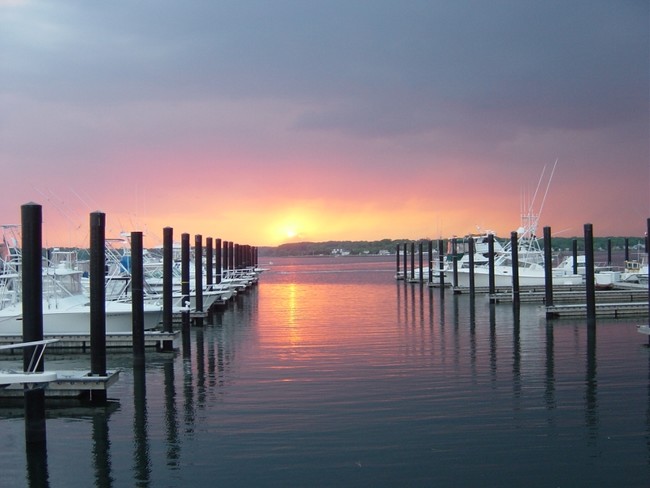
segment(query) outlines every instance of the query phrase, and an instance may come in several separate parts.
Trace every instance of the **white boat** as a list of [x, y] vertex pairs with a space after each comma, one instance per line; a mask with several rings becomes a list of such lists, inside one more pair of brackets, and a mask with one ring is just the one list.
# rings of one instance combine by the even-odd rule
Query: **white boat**
[[[521, 225], [517, 230], [517, 275], [520, 286], [545, 286], [545, 276], [544, 255], [537, 237], [537, 229], [544, 199], [537, 212], [533, 208], [536, 196], [541, 184], [544, 172], [543, 171], [538, 186], [530, 204], [526, 205], [522, 217]], [[495, 286], [500, 287], [513, 286], [513, 253], [510, 239], [498, 251], [495, 245], [494, 272]], [[552, 279], [554, 285], [574, 285], [582, 283], [582, 276], [564, 268], [553, 270]], [[477, 262], [475, 258], [474, 269], [474, 283], [476, 287], [489, 287], [489, 267], [486, 254], [483, 262]], [[457, 271], [458, 281], [455, 286], [469, 287], [470, 276], [469, 259], [459, 265]], [[557, 164], [556, 161], [546, 186], [545, 198]]]
[[[76, 268], [76, 252], [55, 250], [50, 255], [51, 259], [43, 269], [42, 277], [43, 281], [43, 334], [90, 334], [90, 301], [84, 290], [82, 283], [82, 271]], [[0, 276], [0, 290], [4, 290], [0, 312], [0, 335], [21, 335], [23, 326], [22, 293], [20, 273], [8, 273]], [[130, 301], [122, 300], [106, 300], [105, 308], [106, 333], [132, 332], [132, 305]], [[145, 303], [143, 313], [145, 330], [155, 329], [162, 319], [162, 306], [152, 303]], [[10, 261], [5, 261], [5, 268], [19, 270], [21, 261], [17, 258]], [[18, 255], [20, 251], [14, 251], [14, 255]]]

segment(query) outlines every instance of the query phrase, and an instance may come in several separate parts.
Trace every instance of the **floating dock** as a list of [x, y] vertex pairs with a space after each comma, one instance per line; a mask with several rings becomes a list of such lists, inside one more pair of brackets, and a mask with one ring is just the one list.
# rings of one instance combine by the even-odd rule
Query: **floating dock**
[[[105, 392], [111, 386], [118, 381], [120, 370], [108, 371], [106, 376], [93, 375], [88, 371], [62, 370], [64, 371], [54, 371], [48, 372], [57, 378], [40, 385], [44, 388], [46, 398], [84, 398], [91, 399], [94, 392], [100, 391]], [[24, 396], [25, 386], [21, 383], [14, 383], [0, 388], [0, 398], [21, 398]]]
[[[595, 295], [597, 301], [617, 302], [641, 302], [648, 299], [648, 292], [637, 289], [609, 289], [607, 290], [596, 290]], [[577, 302], [584, 301], [586, 292], [583, 286], [582, 290], [565, 290], [557, 291], [554, 288], [553, 297], [553, 302]], [[520, 302], [530, 302], [545, 303], [546, 299], [545, 292], [534, 290], [520, 290], [519, 298]], [[489, 295], [490, 303], [512, 302], [513, 298], [511, 289], [506, 291], [501, 291]]]
[[[636, 302], [622, 302], [620, 303], [596, 303], [595, 306], [596, 317], [603, 317], [620, 318], [624, 317], [648, 315], [649, 307], [648, 303]], [[587, 305], [584, 303], [577, 303], [573, 304], [563, 304], [550, 306], [546, 306], [546, 318], [552, 318], [583, 317], [587, 316]]]
[[[49, 349], [80, 349], [82, 353], [90, 350], [90, 334], [44, 334], [44, 339], [55, 339], [59, 341], [50, 344]], [[162, 346], [167, 343], [172, 343], [172, 348], [177, 350], [180, 339], [180, 331], [169, 332], [155, 331], [148, 331], [144, 332], [145, 347], [155, 348], [158, 350], [168, 349]], [[106, 335], [106, 348], [131, 348], [133, 344], [133, 335], [129, 332], [122, 333], [114, 333]], [[23, 342], [23, 335], [0, 335], [0, 345], [5, 345]]]

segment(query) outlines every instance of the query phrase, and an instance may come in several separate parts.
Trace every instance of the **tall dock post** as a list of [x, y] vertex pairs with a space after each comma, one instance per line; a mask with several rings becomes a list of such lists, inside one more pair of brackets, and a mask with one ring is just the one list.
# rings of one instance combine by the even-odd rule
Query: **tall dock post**
[[596, 313], [595, 298], [595, 278], [594, 273], [595, 269], [593, 239], [593, 228], [592, 224], [588, 223], [584, 225], [585, 266], [587, 318], [588, 324], [591, 327], [595, 326]]
[[223, 249], [222, 276], [224, 277], [229, 277], [229, 242], [227, 241], [223, 241]]
[[[181, 292], [182, 300], [181, 305], [183, 309], [181, 316], [182, 316], [182, 334], [184, 339], [189, 336], [190, 318], [189, 307], [190, 309], [190, 271], [189, 267], [190, 263], [190, 255], [189, 234], [184, 232], [181, 236]], [[184, 347], [186, 341], [184, 340]]]
[[612, 242], [611, 238], [607, 240], [607, 266], [611, 266], [612, 262]]
[[488, 236], [488, 280], [489, 294], [491, 295], [495, 294], [496, 290], [495, 281], [495, 269], [494, 240], [494, 235], [490, 233]]
[[400, 275], [400, 246], [398, 243], [396, 246], [396, 279], [399, 279]]
[[419, 257], [418, 255], [419, 261], [418, 259], [419, 271], [419, 282], [422, 283], [424, 278], [423, 257], [423, 244], [421, 240], [418, 244], [418, 249]]
[[625, 262], [629, 261], [629, 238], [625, 238], [624, 245], [625, 252], [624, 255], [624, 260]]
[[403, 261], [404, 279], [405, 283], [406, 283], [408, 279], [407, 272], [408, 274], [407, 257], [407, 243], [403, 243]]
[[453, 277], [453, 286], [456, 287], [458, 286], [458, 268], [457, 245], [457, 239], [455, 236], [452, 240], [452, 246], [451, 244], [452, 252], [452, 257]]
[[[173, 228], [169, 227], [163, 228], [163, 331], [169, 333], [173, 332]], [[161, 348], [165, 351], [169, 351], [173, 350], [173, 341], [164, 341]]]
[[[90, 323], [91, 375], [106, 376], [107, 372], [106, 363], [106, 347], [105, 278], [105, 214], [97, 211], [90, 214]], [[107, 390], [98, 390], [92, 392], [92, 402], [97, 403], [105, 403], [107, 399]]]
[[543, 228], [544, 252], [545, 287], [545, 306], [553, 306], [553, 291], [552, 268], [552, 253], [551, 232], [551, 228], [547, 226]]
[[518, 250], [518, 235], [516, 231], [511, 231], [511, 249], [512, 271], [512, 291], [513, 303], [518, 305], [520, 298], [519, 275]]
[[410, 270], [410, 274], [411, 280], [414, 280], [415, 276], [415, 243], [411, 241], [410, 248], [411, 257], [410, 262], [411, 267]]
[[[202, 241], [202, 235], [195, 235], [194, 259], [195, 275], [195, 308], [197, 312], [203, 312], [203, 259], [202, 252], [203, 248]], [[203, 318], [198, 315], [195, 319], [195, 325], [199, 326], [203, 326]]]
[[474, 261], [474, 256], [475, 252], [474, 245], [475, 244], [473, 238], [470, 236], [468, 243], [469, 261], [469, 283], [470, 295], [473, 300], [475, 293], [475, 277], [474, 270], [475, 272], [474, 266], [475, 262]]
[[207, 237], [205, 246], [206, 266], [206, 285], [213, 285], [213, 272], [214, 268], [213, 255], [213, 240], [211, 237]]
[[145, 363], [144, 317], [144, 292], [143, 288], [144, 284], [143, 253], [143, 233], [135, 230], [131, 233], [131, 277], [132, 311], [132, 345], [135, 367], [142, 367]]
[[[23, 337], [23, 342], [43, 341], [42, 257], [42, 207], [32, 202], [21, 206], [22, 234], [22, 305], [23, 319], [22, 323]], [[24, 407], [26, 443], [30, 445], [39, 444], [43, 446], [46, 442], [45, 398], [43, 388], [24, 389]], [[36, 346], [23, 348], [23, 371], [29, 371], [30, 362]], [[39, 372], [44, 372], [44, 365], [42, 361], [34, 369]]]
[[[645, 242], [646, 244], [645, 251], [648, 255], [648, 261], [650, 261], [650, 217], [646, 223], [646, 234]], [[648, 279], [648, 307], [650, 310], [650, 279]], [[648, 326], [650, 326], [650, 317], [648, 317]], [[648, 344], [650, 344], [650, 335], [648, 338]], [[648, 276], [650, 277], [650, 273]]]
[[444, 267], [444, 243], [443, 239], [438, 239], [438, 249], [439, 257], [438, 255], [439, 267], [439, 279], [441, 291], [444, 290], [445, 283], [444, 278], [445, 278]]
[[215, 241], [215, 283], [219, 284], [222, 280], [222, 241], [219, 237]]
[[433, 241], [429, 239], [428, 244], [428, 281], [430, 284], [433, 280], [433, 267], [434, 263], [433, 250]]

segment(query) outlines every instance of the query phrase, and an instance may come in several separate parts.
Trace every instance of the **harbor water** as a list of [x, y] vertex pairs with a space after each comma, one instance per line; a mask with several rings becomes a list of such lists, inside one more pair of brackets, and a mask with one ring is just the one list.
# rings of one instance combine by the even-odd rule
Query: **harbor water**
[[[307, 258], [274, 258], [255, 286], [197, 328], [175, 353], [147, 352], [145, 371], [134, 370], [130, 353], [108, 351], [108, 369], [122, 368], [119, 381], [108, 390], [109, 405], [101, 408], [67, 404], [47, 405], [47, 445], [42, 449], [25, 446], [23, 408], [0, 407], [0, 487], [146, 487], [216, 486], [235, 487], [461, 487], [650, 487], [650, 353], [646, 338], [635, 330], [649, 319], [598, 319], [595, 334], [589, 333], [585, 319], [547, 321], [538, 304], [489, 304], [486, 295], [471, 297], [396, 280], [394, 257], [311, 257]], [[47, 353], [46, 369], [89, 368], [89, 355]]]

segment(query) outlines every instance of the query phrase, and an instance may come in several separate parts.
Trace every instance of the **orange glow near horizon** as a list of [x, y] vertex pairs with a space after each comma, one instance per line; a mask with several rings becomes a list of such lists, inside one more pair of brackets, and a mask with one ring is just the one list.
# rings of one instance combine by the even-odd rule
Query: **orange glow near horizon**
[[[116, 214], [106, 213], [106, 238], [114, 238], [137, 229], [145, 234], [145, 247], [155, 247], [162, 244], [162, 228], [170, 227], [174, 228], [174, 240], [179, 241], [182, 233], [196, 234], [256, 246], [273, 246], [293, 242], [356, 241], [390, 239], [436, 239], [490, 230], [505, 238], [520, 225], [520, 219], [515, 210], [508, 213], [490, 215], [489, 211], [482, 215], [471, 206], [451, 208], [435, 212], [426, 207], [415, 206], [380, 210], [370, 208], [342, 209], [314, 206], [298, 210], [294, 207], [269, 208], [264, 214], [241, 207], [235, 207], [222, 219], [214, 217], [208, 211], [204, 214], [178, 215], [150, 215], [146, 222], [132, 223]], [[60, 219], [44, 219], [43, 242], [46, 247], [87, 247], [89, 243], [89, 230], [87, 221], [82, 224], [73, 225]], [[537, 234], [541, 235], [543, 226], [551, 224], [553, 233], [563, 237], [582, 236], [583, 224], [590, 220], [574, 223], [560, 218], [555, 224], [551, 217], [540, 220]], [[630, 230], [631, 226], [617, 226], [615, 221], [607, 231], [603, 223], [593, 218], [595, 234], [602, 236], [643, 236], [645, 221], [638, 219], [636, 232]]]

